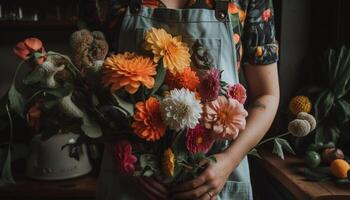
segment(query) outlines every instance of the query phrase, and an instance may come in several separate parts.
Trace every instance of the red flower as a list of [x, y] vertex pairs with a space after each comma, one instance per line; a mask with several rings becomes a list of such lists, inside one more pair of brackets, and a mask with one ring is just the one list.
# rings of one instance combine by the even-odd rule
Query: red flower
[[199, 87], [199, 93], [202, 100], [211, 101], [217, 99], [217, 98], [219, 95], [221, 86], [220, 85], [220, 71], [217, 69], [213, 69], [206, 71], [206, 72], [201, 78], [201, 79]]
[[116, 161], [116, 168], [119, 173], [127, 175], [132, 175], [135, 169], [135, 167], [134, 165], [137, 161], [137, 157], [132, 154], [132, 147], [128, 140], [121, 140], [123, 141], [119, 141], [114, 147], [114, 157]]
[[227, 95], [231, 98], [235, 99], [242, 104], [244, 104], [247, 98], [246, 91], [246, 90], [243, 85], [242, 85], [238, 83], [237, 84], [231, 85], [228, 88]]
[[212, 146], [214, 142], [214, 141], [210, 136], [209, 132], [208, 131], [203, 125], [199, 124], [194, 128], [188, 130], [186, 134], [186, 147], [189, 152], [193, 154], [196, 153], [200, 152], [207, 153], [208, 151]]
[[269, 19], [272, 15], [271, 9], [267, 9], [262, 13], [261, 17], [262, 21], [266, 21], [265, 22], [269, 20]]
[[[13, 50], [16, 55], [22, 59], [25, 60], [29, 59], [30, 56], [34, 53], [38, 52], [43, 54], [47, 53], [46, 52], [41, 41], [39, 39], [35, 38], [28, 38], [23, 41], [18, 43], [16, 46]], [[37, 60], [38, 64], [42, 64], [44, 62], [45, 58], [45, 56], [40, 56]]]

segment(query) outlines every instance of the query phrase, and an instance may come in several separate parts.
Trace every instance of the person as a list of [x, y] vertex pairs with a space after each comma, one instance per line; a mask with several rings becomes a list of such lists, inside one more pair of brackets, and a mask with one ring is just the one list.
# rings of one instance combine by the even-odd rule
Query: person
[[223, 151], [215, 154], [217, 162], [210, 164], [201, 175], [194, 179], [169, 188], [156, 178], [134, 178], [118, 176], [113, 168], [113, 159], [110, 151], [105, 150], [99, 181], [97, 195], [97, 200], [138, 199], [190, 199], [213, 200], [217, 199], [224, 200], [234, 199], [247, 200], [253, 199], [249, 171], [249, 167], [246, 155], [263, 137], [271, 125], [277, 111], [279, 100], [279, 88], [277, 64], [278, 58], [278, 45], [275, 38], [274, 15], [272, 0], [229, 0], [225, 1], [213, 0], [145, 0], [139, 5], [141, 1], [133, 0], [114, 0], [110, 3], [114, 9], [113, 14], [116, 20], [110, 20], [114, 34], [110, 45], [116, 47], [117, 51], [137, 51], [145, 31], [151, 27], [165, 27], [174, 35], [182, 35], [185, 41], [191, 43], [193, 38], [198, 39], [213, 51], [214, 63], [221, 67], [223, 71], [222, 78], [229, 83], [234, 83], [238, 81], [238, 71], [242, 71], [247, 82], [249, 105], [247, 109], [249, 114], [245, 130], [241, 132], [238, 138], [231, 143], [224, 145]]

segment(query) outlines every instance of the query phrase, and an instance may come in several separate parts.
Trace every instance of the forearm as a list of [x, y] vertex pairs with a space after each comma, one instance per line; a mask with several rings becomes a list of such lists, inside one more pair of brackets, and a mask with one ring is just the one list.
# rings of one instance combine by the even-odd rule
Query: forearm
[[248, 108], [248, 112], [247, 123], [245, 130], [241, 132], [239, 136], [232, 144], [224, 153], [229, 158], [232, 160], [232, 164], [233, 170], [248, 153], [252, 148], [254, 148], [268, 131], [273, 121], [277, 111], [279, 102], [279, 94], [278, 77], [277, 82], [275, 86], [268, 88], [273, 88], [260, 93], [256, 92], [255, 93], [251, 102]]

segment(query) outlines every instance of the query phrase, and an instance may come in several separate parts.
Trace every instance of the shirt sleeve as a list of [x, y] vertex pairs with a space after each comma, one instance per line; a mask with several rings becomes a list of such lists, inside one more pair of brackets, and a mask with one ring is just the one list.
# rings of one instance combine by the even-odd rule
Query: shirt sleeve
[[278, 43], [276, 40], [275, 36], [274, 11], [272, 3], [272, 0], [250, 0], [248, 5], [244, 28], [243, 39], [242, 37], [243, 52], [243, 63], [247, 63], [261, 65], [265, 65], [277, 62], [278, 60]]

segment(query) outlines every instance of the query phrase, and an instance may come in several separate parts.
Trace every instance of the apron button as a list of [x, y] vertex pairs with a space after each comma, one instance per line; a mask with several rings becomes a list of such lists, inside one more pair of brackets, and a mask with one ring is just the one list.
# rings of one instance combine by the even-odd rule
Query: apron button
[[226, 14], [224, 12], [220, 11], [219, 13], [218, 11], [218, 17], [221, 19], [225, 19], [226, 18]]

